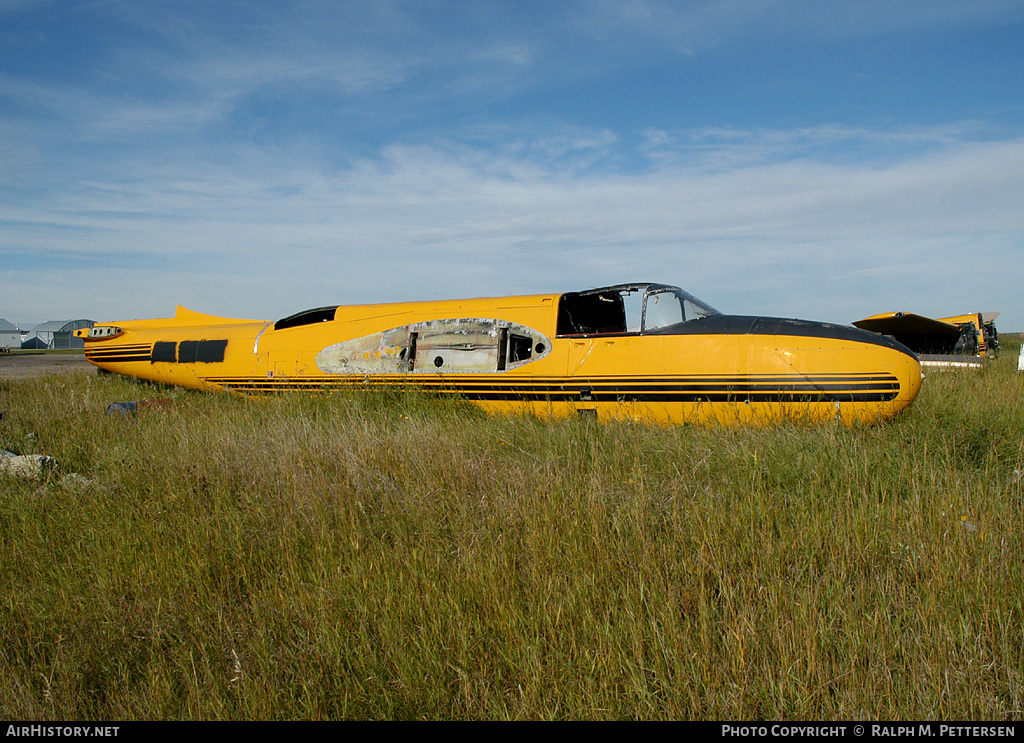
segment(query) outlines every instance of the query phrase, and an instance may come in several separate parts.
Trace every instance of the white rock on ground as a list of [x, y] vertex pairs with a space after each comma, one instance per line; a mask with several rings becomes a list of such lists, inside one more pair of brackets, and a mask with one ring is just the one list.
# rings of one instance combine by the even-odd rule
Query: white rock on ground
[[0, 473], [22, 479], [42, 479], [55, 468], [55, 458], [43, 455], [33, 454], [30, 455], [0, 456]]

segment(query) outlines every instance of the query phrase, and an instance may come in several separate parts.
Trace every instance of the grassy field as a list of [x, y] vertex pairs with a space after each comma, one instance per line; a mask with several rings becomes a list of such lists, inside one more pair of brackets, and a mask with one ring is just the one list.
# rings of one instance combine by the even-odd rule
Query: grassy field
[[[783, 426], [767, 429], [672, 428], [489, 417], [471, 406], [414, 395], [302, 395], [251, 399], [155, 388], [111, 375], [69, 374], [0, 383], [0, 447], [55, 457], [58, 469], [44, 482], [0, 479], [0, 719], [756, 719], [1023, 719], [1024, 709], [1024, 374], [1016, 374], [1017, 343], [1010, 341], [999, 361], [979, 373], [930, 373], [917, 401], [897, 420], [865, 428]], [[128, 418], [104, 414], [109, 402], [168, 396], [173, 404]], [[74, 471], [92, 483], [61, 479]]]

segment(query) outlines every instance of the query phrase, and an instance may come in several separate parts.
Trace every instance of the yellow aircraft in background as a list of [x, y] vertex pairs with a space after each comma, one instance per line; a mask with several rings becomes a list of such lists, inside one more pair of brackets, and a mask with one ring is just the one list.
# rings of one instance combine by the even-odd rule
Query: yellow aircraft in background
[[998, 334], [994, 322], [999, 312], [973, 313], [935, 319], [904, 312], [890, 312], [875, 315], [853, 323], [856, 327], [892, 337], [918, 354], [923, 366], [937, 368], [961, 367], [976, 368], [997, 357], [999, 345]]
[[147, 380], [199, 389], [250, 393], [352, 387], [412, 387], [463, 398], [498, 413], [527, 412], [540, 416], [592, 415], [602, 420], [623, 419], [676, 423], [763, 423], [781, 420], [871, 422], [897, 414], [914, 400], [922, 380], [916, 354], [892, 339], [855, 328], [801, 320], [725, 315], [677, 287], [653, 283], [637, 283], [558, 294], [314, 308], [273, 322], [214, 317], [179, 307], [173, 318], [105, 323], [75, 333], [85, 340], [85, 357], [102, 369]]

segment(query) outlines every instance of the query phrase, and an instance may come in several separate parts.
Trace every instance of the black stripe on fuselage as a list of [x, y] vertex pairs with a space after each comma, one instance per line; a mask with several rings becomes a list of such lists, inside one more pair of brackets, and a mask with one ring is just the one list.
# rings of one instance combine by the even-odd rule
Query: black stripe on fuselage
[[282, 378], [259, 378], [209, 377], [206, 381], [235, 391], [251, 393], [348, 387], [410, 388], [459, 396], [469, 400], [591, 402], [790, 402], [845, 401], [880, 402], [895, 399], [900, 389], [899, 380], [890, 375], [811, 378], [798, 377], [666, 379], [655, 380], [620, 378], [613, 380], [594, 380], [564, 379], [500, 381], [451, 377], [437, 378], [418, 378], [412, 375], [399, 377], [370, 377], [346, 375], [334, 377]]
[[149, 361], [151, 352], [149, 344], [138, 344], [110, 345], [105, 342], [102, 346], [94, 347], [87, 346], [85, 350], [86, 359], [94, 363], [115, 363], [135, 361]]

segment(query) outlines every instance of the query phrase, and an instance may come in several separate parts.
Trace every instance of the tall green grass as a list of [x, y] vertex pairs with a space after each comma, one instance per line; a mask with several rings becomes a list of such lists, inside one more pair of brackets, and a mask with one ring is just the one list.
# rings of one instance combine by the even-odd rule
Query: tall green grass
[[[1024, 524], [1024, 375], [1015, 374], [1016, 350], [1008, 343], [1002, 359], [978, 373], [929, 373], [918, 400], [899, 419], [873, 427], [783, 425], [768, 429], [671, 427], [488, 416], [470, 405], [411, 394], [296, 395], [253, 399], [155, 388], [123, 378], [82, 374], [0, 383], [0, 446], [55, 457], [59, 468], [45, 483], [0, 479], [0, 717], [19, 719], [277, 719], [308, 718], [577, 719], [754, 718], [1019, 719], [1024, 716]], [[174, 405], [125, 418], [103, 413], [111, 401], [171, 396]], [[94, 481], [77, 487], [60, 478], [71, 471]]]

